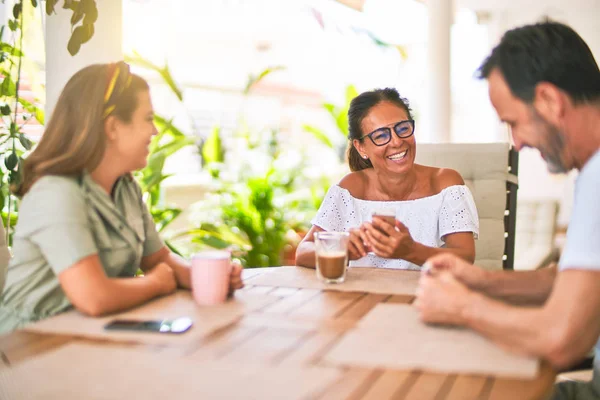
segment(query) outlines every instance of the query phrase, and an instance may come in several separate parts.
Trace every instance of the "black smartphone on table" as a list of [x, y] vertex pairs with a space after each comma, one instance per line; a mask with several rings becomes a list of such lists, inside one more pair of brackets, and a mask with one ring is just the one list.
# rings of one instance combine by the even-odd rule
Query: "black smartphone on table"
[[180, 317], [182, 318], [158, 320], [145, 320], [123, 319], [118, 319], [111, 321], [103, 327], [106, 330], [116, 331], [120, 330], [127, 331], [150, 332], [161, 333], [180, 334], [186, 332], [192, 327], [193, 323], [191, 319], [187, 317]]

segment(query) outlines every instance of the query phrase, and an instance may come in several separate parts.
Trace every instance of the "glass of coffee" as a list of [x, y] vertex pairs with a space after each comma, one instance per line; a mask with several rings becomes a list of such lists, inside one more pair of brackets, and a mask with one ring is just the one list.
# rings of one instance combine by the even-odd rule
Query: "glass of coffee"
[[323, 282], [328, 283], [342, 283], [345, 279], [348, 260], [348, 253], [349, 233], [345, 232], [317, 232], [315, 235], [316, 271], [317, 278]]

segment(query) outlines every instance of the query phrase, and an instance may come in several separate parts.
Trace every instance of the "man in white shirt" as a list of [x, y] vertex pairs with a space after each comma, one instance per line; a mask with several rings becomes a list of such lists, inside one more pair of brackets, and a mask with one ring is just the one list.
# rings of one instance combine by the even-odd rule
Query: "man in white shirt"
[[[422, 274], [415, 304], [424, 322], [466, 326], [479, 332], [504, 348], [546, 359], [557, 369], [569, 367], [584, 358], [600, 337], [600, 71], [589, 48], [580, 36], [570, 28], [559, 23], [545, 22], [509, 30], [480, 68], [480, 77], [488, 79], [490, 99], [500, 119], [510, 125], [516, 148], [531, 147], [538, 149], [553, 173], [563, 173], [573, 169], [580, 170], [575, 189], [575, 198], [567, 235], [567, 242], [558, 267], [524, 272], [500, 271], [485, 271], [451, 255], [432, 257], [426, 264], [426, 273]], [[600, 399], [600, 342], [597, 343], [593, 382], [589, 383], [566, 382], [556, 385], [554, 399]]]

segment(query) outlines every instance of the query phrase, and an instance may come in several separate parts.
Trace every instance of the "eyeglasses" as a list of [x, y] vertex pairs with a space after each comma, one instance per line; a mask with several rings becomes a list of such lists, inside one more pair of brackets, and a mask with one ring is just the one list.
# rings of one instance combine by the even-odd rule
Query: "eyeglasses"
[[[383, 127], [377, 129], [369, 134], [362, 136], [359, 140], [369, 137], [375, 146], [382, 146], [387, 144], [391, 141], [392, 137], [392, 130], [388, 127]], [[409, 137], [414, 134], [415, 122], [414, 120], [405, 120], [397, 123], [393, 126], [393, 130], [398, 137], [404, 139]]]

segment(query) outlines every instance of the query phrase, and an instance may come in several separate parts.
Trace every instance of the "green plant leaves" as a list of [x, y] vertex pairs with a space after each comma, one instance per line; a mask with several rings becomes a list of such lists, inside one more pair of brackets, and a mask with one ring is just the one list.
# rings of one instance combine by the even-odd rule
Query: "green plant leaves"
[[10, 75], [6, 75], [2, 81], [0, 85], [0, 96], [13, 97], [16, 95], [16, 85], [14, 81], [12, 79]]
[[24, 109], [33, 115], [36, 119], [41, 125], [44, 125], [45, 118], [45, 114], [43, 109], [31, 103], [25, 99], [21, 97], [18, 98], [19, 102], [23, 108]]
[[[23, 53], [18, 49], [9, 44], [4, 42], [0, 42], [0, 51], [9, 55], [17, 57], [22, 57]], [[5, 75], [7, 74], [2, 73]]]
[[13, 17], [18, 20], [22, 12], [22, 4], [20, 3], [18, 3], [14, 5], [13, 10]]
[[334, 148], [333, 144], [327, 135], [320, 129], [316, 127], [309, 125], [305, 124], [304, 123], [303, 128], [306, 132], [311, 133], [314, 137], [325, 145], [330, 148]]
[[83, 10], [82, 11], [81, 7], [77, 7], [74, 11], [71, 18], [71, 25], [75, 25], [83, 19], [84, 15]]
[[224, 151], [221, 140], [220, 133], [220, 128], [216, 125], [212, 130], [208, 137], [204, 142], [202, 146], [201, 154], [203, 159], [206, 164], [217, 163], [222, 163], [224, 160]]
[[55, 6], [58, 2], [58, 0], [46, 0], [46, 14], [49, 15], [50, 15], [55, 12], [54, 10]]
[[91, 24], [86, 24], [77, 27], [74, 29], [67, 45], [67, 49], [72, 56], [76, 55], [80, 51], [81, 45], [89, 41], [92, 37], [94, 33], [94, 26]]
[[156, 207], [151, 210], [151, 214], [156, 225], [158, 232], [162, 232], [171, 222], [181, 214], [182, 209], [173, 207], [169, 207], [163, 208]]
[[248, 94], [254, 86], [268, 75], [274, 72], [283, 70], [287, 69], [283, 66], [276, 66], [272, 67], [269, 67], [260, 72], [258, 75], [250, 75], [248, 79], [247, 83], [243, 92], [244, 94]]
[[132, 55], [125, 55], [125, 61], [132, 64], [148, 69], [158, 72], [163, 80], [169, 87], [179, 100], [182, 101], [183, 99], [183, 92], [176, 83], [173, 78], [169, 69], [168, 65], [165, 63], [164, 67], [160, 67], [154, 64], [148, 60], [144, 58], [137, 52], [133, 51]]
[[252, 247], [250, 241], [242, 235], [236, 233], [228, 226], [224, 224], [219, 226], [207, 223], [203, 223], [197, 228], [181, 232], [171, 239], [187, 237], [191, 236], [193, 241], [197, 243], [203, 243], [209, 246], [221, 249], [229, 247], [233, 245], [245, 250], [248, 250]]
[[21, 144], [25, 149], [25, 150], [29, 150], [31, 149], [33, 144], [31, 140], [30, 140], [22, 133], [20, 133], [19, 136], [19, 141]]
[[14, 171], [19, 162], [19, 158], [15, 152], [11, 152], [8, 157], [6, 157], [4, 161], [5, 163], [6, 168], [10, 171]]
[[[67, 49], [72, 56], [76, 55], [80, 51], [81, 45], [87, 42], [93, 37], [95, 30], [94, 23], [97, 21], [98, 15], [96, 0], [64, 0], [62, 8], [73, 11], [70, 21], [72, 32], [71, 36], [67, 45]], [[46, 14], [50, 16], [51, 14], [55, 13], [55, 7], [59, 0], [46, 0]], [[37, 8], [37, 1], [32, 0], [32, 5]]]
[[14, 32], [15, 31], [19, 28], [19, 26], [18, 21], [11, 19], [8, 22], [9, 29]]

